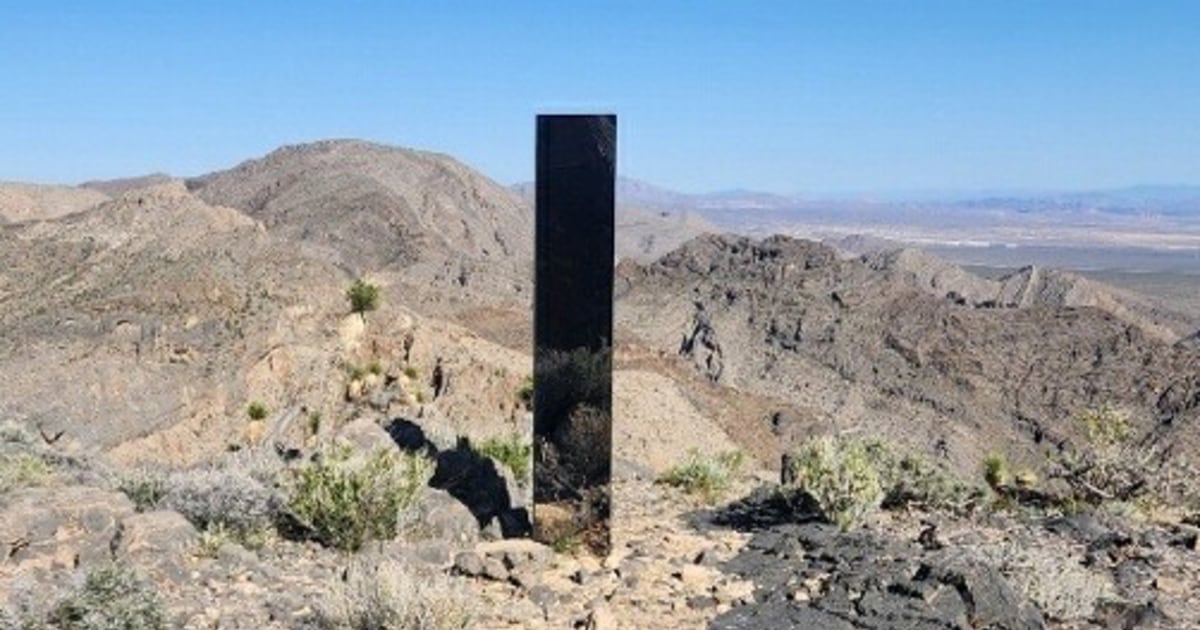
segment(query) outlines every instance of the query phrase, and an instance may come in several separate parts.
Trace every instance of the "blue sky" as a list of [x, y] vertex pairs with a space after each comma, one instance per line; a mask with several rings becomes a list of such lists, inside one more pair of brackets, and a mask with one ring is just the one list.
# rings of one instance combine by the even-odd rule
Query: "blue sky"
[[1200, 184], [1200, 2], [1009, 1], [651, 2], [228, 2], [0, 2], [0, 179], [67, 183], [157, 171], [189, 175], [229, 166], [287, 143], [332, 137], [356, 137], [450, 153], [506, 184], [532, 177], [534, 115], [539, 112], [604, 110], [619, 114], [621, 173], [692, 193], [741, 187], [793, 193], [1000, 189], [1087, 189], [1146, 183]]

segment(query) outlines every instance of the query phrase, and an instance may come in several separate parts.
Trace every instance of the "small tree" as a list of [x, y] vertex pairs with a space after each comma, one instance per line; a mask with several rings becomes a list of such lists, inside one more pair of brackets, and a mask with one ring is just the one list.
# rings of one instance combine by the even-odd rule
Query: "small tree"
[[380, 297], [380, 288], [376, 285], [360, 278], [355, 281], [347, 291], [347, 298], [350, 302], [352, 313], [358, 313], [365, 320], [365, 312], [377, 310]]

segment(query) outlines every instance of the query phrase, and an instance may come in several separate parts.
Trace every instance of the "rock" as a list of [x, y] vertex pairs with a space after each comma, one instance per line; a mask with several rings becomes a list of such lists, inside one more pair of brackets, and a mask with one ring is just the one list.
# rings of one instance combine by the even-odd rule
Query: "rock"
[[338, 432], [338, 436], [351, 444], [355, 449], [363, 451], [372, 451], [378, 449], [395, 449], [396, 446], [388, 432], [377, 423], [373, 418], [365, 417], [359, 417], [342, 427]]
[[476, 577], [482, 575], [483, 571], [483, 560], [480, 555], [474, 552], [461, 552], [455, 557], [453, 569], [456, 573], [471, 577]]
[[89, 487], [69, 486], [24, 489], [10, 493], [0, 515], [0, 541], [7, 543], [7, 560], [0, 576], [0, 592], [8, 592], [13, 580], [31, 571], [69, 571], [77, 567], [88, 568], [111, 560], [113, 546], [119, 543], [120, 522], [134, 514], [134, 506], [123, 494]]
[[1182, 596], [1188, 594], [1190, 590], [1189, 585], [1185, 581], [1178, 578], [1164, 575], [1160, 575], [1155, 578], [1154, 586], [1160, 592], [1174, 596]]
[[618, 626], [615, 618], [607, 606], [603, 605], [597, 605], [591, 609], [583, 627], [587, 630], [618, 630]]
[[506, 581], [509, 576], [509, 571], [500, 560], [494, 557], [485, 557], [482, 562], [482, 569], [480, 575], [489, 579], [496, 581]]
[[500, 560], [509, 569], [527, 567], [540, 568], [554, 559], [554, 552], [550, 547], [529, 539], [508, 539], [479, 543], [475, 548], [476, 552], [488, 557], [492, 557]]
[[346, 400], [351, 402], [359, 400], [363, 397], [364, 391], [364, 382], [360, 379], [356, 379], [347, 384], [345, 396]]
[[550, 588], [544, 585], [538, 584], [528, 590], [528, 596], [531, 601], [542, 608], [547, 608], [555, 605], [559, 600], [558, 595]]
[[[755, 534], [745, 549], [725, 565], [726, 569], [756, 583], [758, 590], [740, 606], [718, 615], [710, 627], [716, 630], [729, 630], [754, 627], [799, 627], [885, 629], [921, 629], [939, 627], [987, 627], [1011, 630], [1031, 630], [1043, 628], [1040, 610], [1017, 592], [995, 568], [952, 546], [934, 552], [908, 540], [883, 538], [866, 531], [839, 533], [821, 524], [780, 525]], [[734, 594], [723, 595], [720, 584], [716, 589], [718, 602]], [[698, 565], [688, 565], [695, 570], [706, 570]]]
[[168, 510], [157, 511], [131, 515], [121, 521], [121, 531], [115, 553], [118, 558], [136, 562], [139, 558], [159, 556], [178, 555], [191, 550], [195, 544], [198, 534], [194, 526], [179, 513]]
[[418, 536], [445, 541], [457, 545], [470, 545], [480, 538], [480, 530], [478, 522], [466, 505], [444, 490], [425, 486], [413, 512], [412, 525]]
[[252, 420], [246, 424], [243, 433], [243, 440], [245, 444], [253, 446], [259, 444], [266, 433], [266, 423], [261, 420]]
[[707, 590], [709, 586], [713, 583], [715, 575], [712, 569], [692, 564], [682, 566], [671, 575], [679, 580], [685, 588], [691, 591]]

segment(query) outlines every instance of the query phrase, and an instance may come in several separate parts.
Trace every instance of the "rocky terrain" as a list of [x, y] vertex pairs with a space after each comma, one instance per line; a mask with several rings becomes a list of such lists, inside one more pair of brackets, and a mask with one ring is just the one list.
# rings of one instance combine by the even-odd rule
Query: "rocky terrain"
[[[1199, 505], [1191, 476], [1200, 439], [1200, 354], [1195, 321], [1159, 302], [1062, 272], [1036, 268], [989, 280], [914, 250], [848, 255], [806, 240], [702, 235], [709, 225], [658, 206], [622, 207], [614, 386], [614, 552], [593, 559], [572, 539], [546, 547], [528, 541], [529, 315], [533, 215], [527, 200], [447, 156], [354, 141], [289, 146], [221, 172], [190, 178], [157, 175], [69, 187], [0, 185], [0, 628], [102, 628], [105, 615], [131, 614], [152, 627], [206, 628], [691, 627], [730, 628], [1190, 628], [1200, 624], [1200, 609], [1187, 600], [1197, 587]], [[870, 499], [866, 517], [842, 531], [808, 501], [822, 494], [803, 480], [779, 484], [781, 457], [826, 434], [877, 439], [928, 464], [908, 470], [916, 486], [934, 479], [978, 487], [970, 507], [938, 501]], [[1159, 458], [1119, 501], [1072, 495], [1054, 469], [1093, 448], [1096, 428], [1079, 420], [1094, 409], [1113, 409], [1120, 440]], [[373, 513], [375, 496], [312, 498], [310, 484], [358, 473], [372, 452], [397, 469], [405, 500], [384, 510], [385, 527], [363, 542], [312, 515], [339, 508], [347, 518]], [[359, 279], [379, 289], [378, 303], [354, 313], [346, 292]], [[1003, 461], [1016, 474], [983, 474], [988, 461]], [[624, 200], [662, 196], [643, 187], [627, 191]]]
[[842, 259], [828, 246], [781, 236], [761, 241], [717, 235], [698, 239], [647, 266], [626, 265], [619, 271], [618, 324], [649, 346], [685, 358], [710, 381], [799, 406], [801, 415], [762, 418], [780, 437], [780, 452], [788, 448], [787, 436], [798, 439], [819, 430], [860, 431], [883, 435], [944, 459], [963, 471], [976, 470], [986, 451], [999, 449], [1036, 468], [1046, 449], [1059, 449], [1080, 438], [1080, 428], [1070, 420], [1080, 410], [1107, 404], [1129, 409], [1140, 431], [1177, 445], [1181, 454], [1195, 444], [1200, 401], [1200, 358], [1154, 320], [1110, 297], [1090, 300], [1098, 305], [1074, 306], [1042, 282], [1015, 277], [998, 282], [984, 280], [952, 267], [914, 266], [911, 254]]

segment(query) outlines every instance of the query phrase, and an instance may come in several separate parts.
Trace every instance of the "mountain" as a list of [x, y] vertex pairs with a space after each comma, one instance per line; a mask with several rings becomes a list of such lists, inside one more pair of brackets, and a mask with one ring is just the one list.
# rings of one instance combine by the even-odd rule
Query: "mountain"
[[781, 236], [758, 241], [741, 237], [703, 236], [649, 265], [622, 265], [617, 310], [620, 326], [652, 349], [680, 357], [713, 383], [794, 403], [819, 419], [804, 432], [836, 429], [888, 437], [932, 454], [936, 444], [965, 472], [978, 464], [987, 448], [1005, 448], [1036, 464], [1039, 450], [1080, 439], [1080, 427], [1071, 420], [1084, 409], [1108, 404], [1132, 410], [1140, 428], [1162, 427], [1179, 445], [1197, 443], [1200, 414], [1200, 354], [1159, 338], [1156, 325], [1147, 330], [1129, 320], [1136, 311], [1122, 306], [1124, 318], [1103, 309], [1121, 303], [1112, 297], [1079, 297], [1098, 305], [1072, 305], [1074, 290], [1058, 291], [1056, 281], [1043, 281], [1025, 274], [995, 284], [912, 252], [844, 260], [831, 247]]
[[[664, 189], [634, 179], [618, 176], [616, 181], [615, 236], [615, 248], [618, 258], [649, 262], [691, 239], [706, 233], [720, 233], [720, 229], [697, 212], [687, 209], [692, 205], [689, 196]], [[515, 185], [510, 188], [532, 209], [535, 203], [535, 183], [528, 182]]]
[[81, 211], [94, 206], [106, 200], [108, 196], [102, 192], [66, 186], [56, 186], [15, 183], [0, 183], [0, 224], [5, 223], [50, 219]]
[[80, 184], [79, 188], [100, 192], [111, 197], [115, 197], [130, 191], [173, 182], [176, 178], [164, 173], [153, 173], [148, 175], [107, 180], [92, 180]]
[[1165, 343], [1174, 343], [1192, 331], [1193, 319], [1150, 298], [1089, 279], [1074, 273], [1035, 266], [1028, 266], [993, 280], [974, 275], [949, 262], [917, 249], [906, 248], [867, 255], [864, 260], [871, 268], [887, 273], [902, 274], [912, 285], [925, 289], [936, 297], [959, 299], [976, 306], [989, 305], [1004, 308], [1042, 306], [1075, 307], [1095, 307]]
[[334, 140], [285, 147], [227, 170], [187, 180], [187, 188], [205, 202], [236, 208], [262, 223], [266, 229], [280, 238], [321, 247], [335, 264], [355, 274], [382, 272], [398, 273], [417, 291], [446, 289], [469, 301], [527, 302], [533, 248], [531, 212], [511, 192], [448, 156], [351, 140]]

